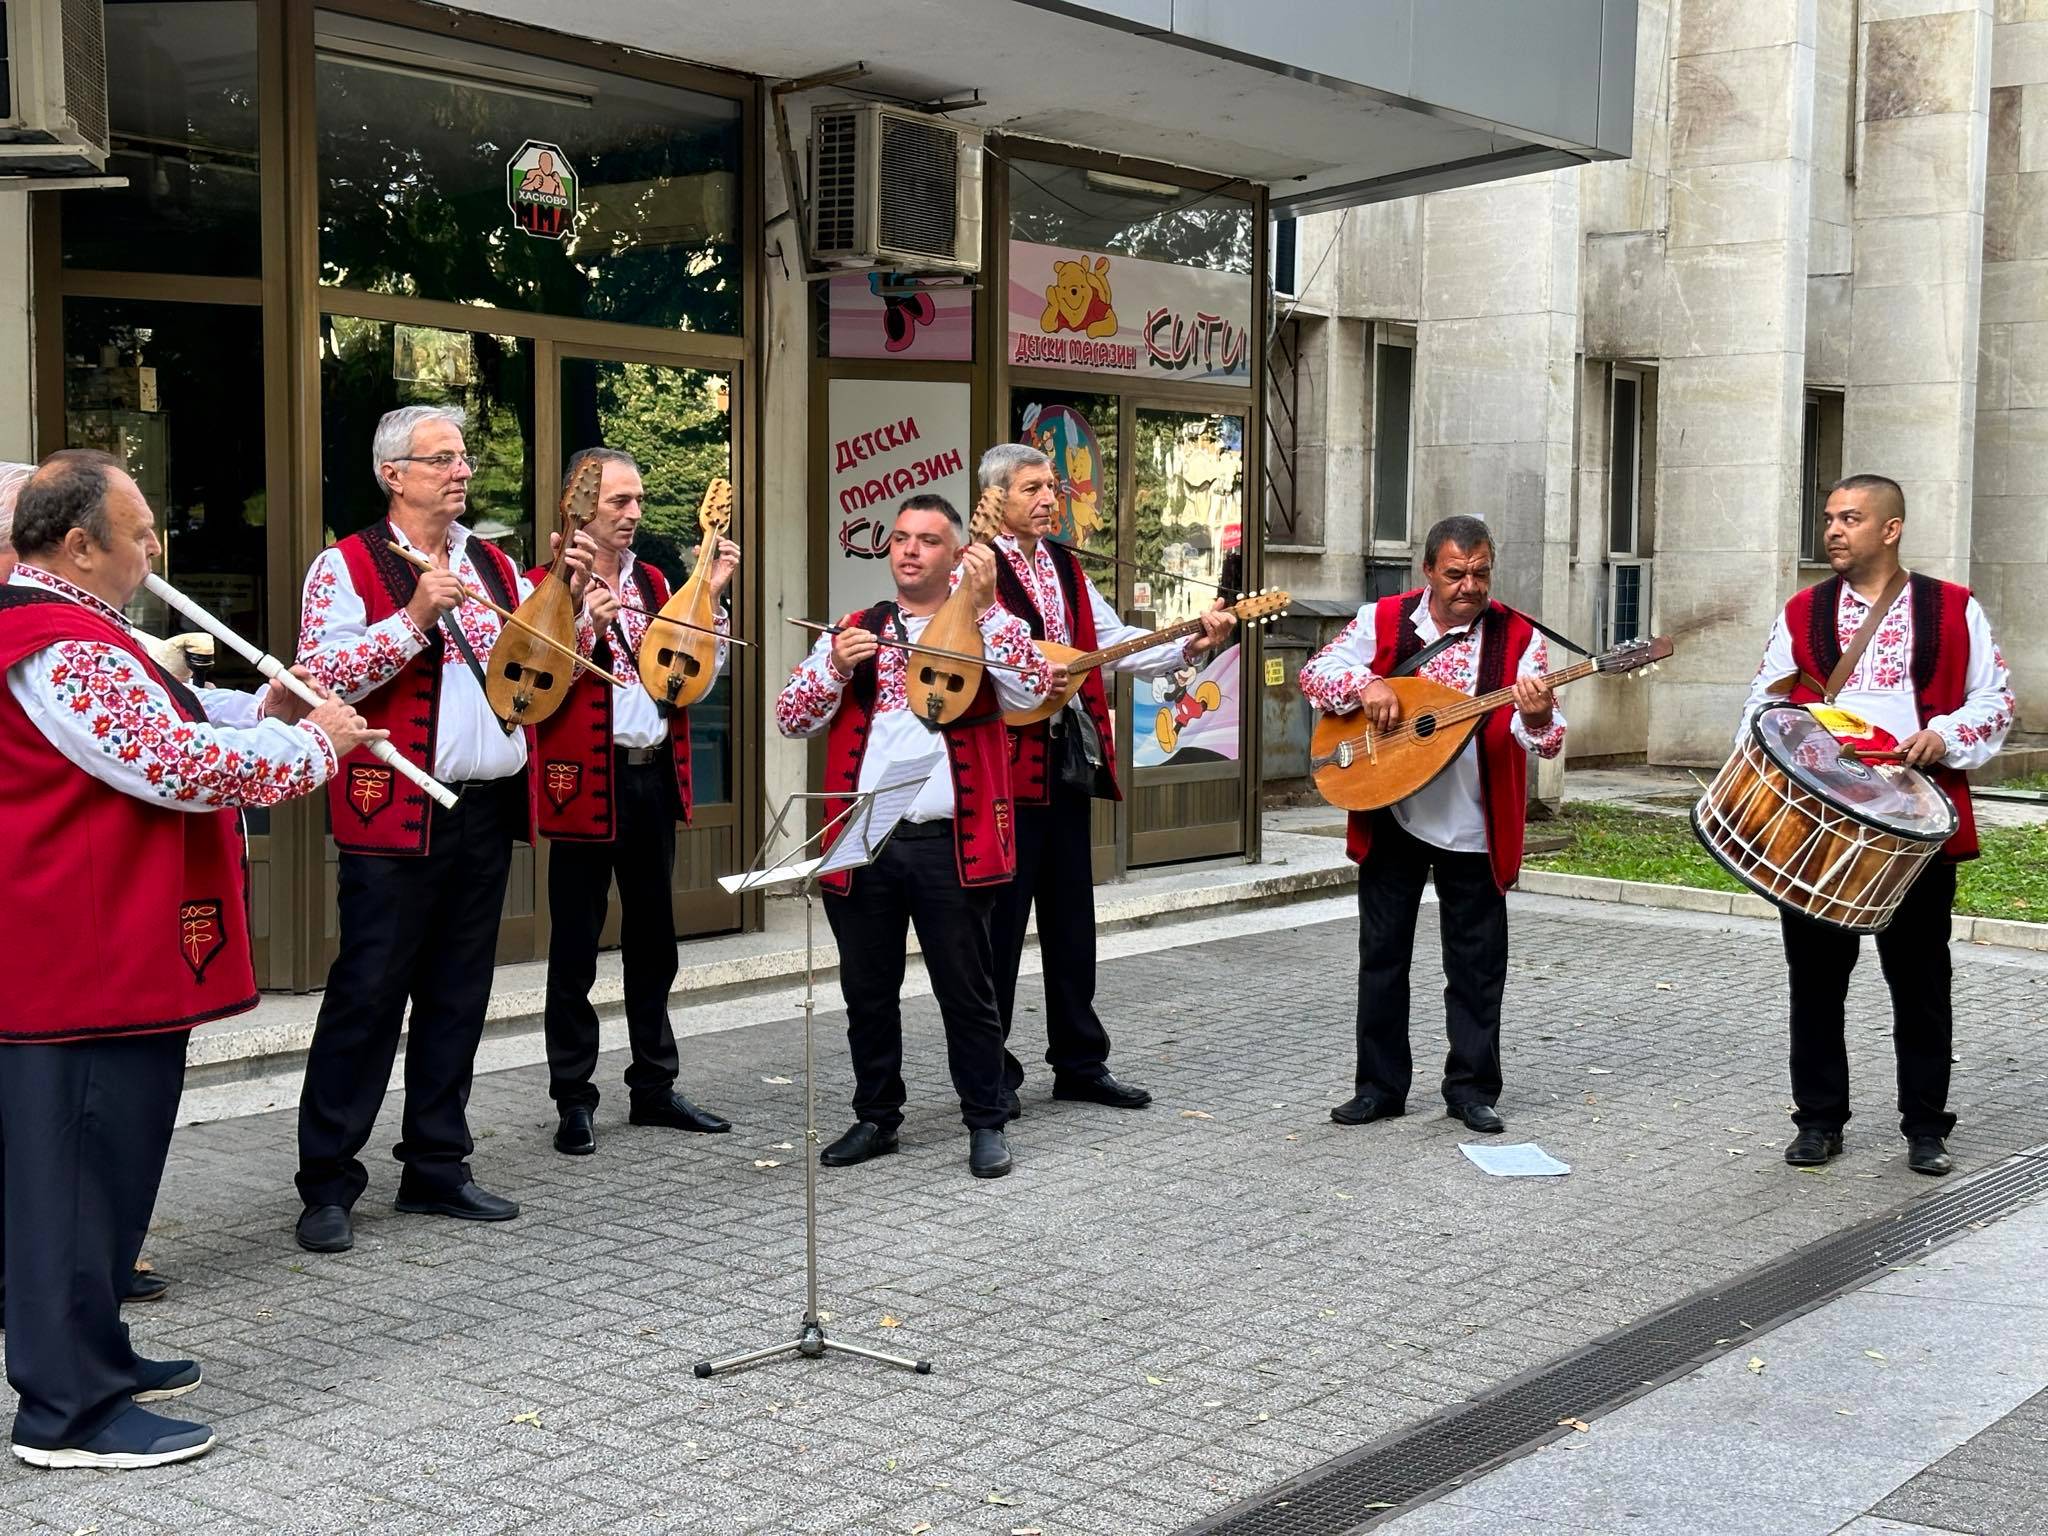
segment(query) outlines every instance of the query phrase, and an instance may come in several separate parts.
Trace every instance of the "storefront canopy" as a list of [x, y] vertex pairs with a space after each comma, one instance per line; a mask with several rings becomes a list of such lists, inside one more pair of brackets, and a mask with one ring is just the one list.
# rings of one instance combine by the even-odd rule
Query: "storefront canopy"
[[597, 40], [776, 79], [799, 79], [859, 60], [869, 67], [861, 86], [918, 101], [980, 99], [954, 116], [989, 128], [1215, 172], [1270, 186], [1276, 214], [1309, 213], [1630, 153], [1635, 41], [1635, 0], [1342, 0], [1103, 0], [1093, 5], [1062, 0], [714, 0], [612, 0], [565, 23], [562, 0], [480, 0], [474, 9], [558, 30], [592, 29]]

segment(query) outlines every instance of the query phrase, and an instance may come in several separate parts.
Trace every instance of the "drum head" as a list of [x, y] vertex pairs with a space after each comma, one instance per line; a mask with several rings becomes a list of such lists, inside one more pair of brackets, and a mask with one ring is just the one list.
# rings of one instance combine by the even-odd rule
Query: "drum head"
[[1870, 825], [1919, 841], [1943, 842], [1954, 834], [1957, 814], [1945, 793], [1922, 772], [1898, 763], [1867, 763], [1844, 755], [1839, 742], [1800, 705], [1779, 705], [1764, 708], [1755, 719], [1753, 731], [1768, 756], [1794, 779], [1839, 810]]

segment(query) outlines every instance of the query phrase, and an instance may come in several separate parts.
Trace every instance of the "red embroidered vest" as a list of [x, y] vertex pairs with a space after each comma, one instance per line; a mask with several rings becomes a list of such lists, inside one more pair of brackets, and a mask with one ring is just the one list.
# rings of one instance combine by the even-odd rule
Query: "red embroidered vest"
[[[566, 841], [609, 842], [617, 835], [613, 790], [614, 758], [613, 686], [585, 670], [579, 673], [563, 705], [536, 729], [535, 744], [540, 833]], [[670, 749], [684, 824], [690, 820], [691, 801], [690, 743], [686, 710], [669, 712]], [[662, 574], [644, 559], [634, 561], [632, 576], [636, 605], [657, 613], [670, 594]], [[599, 668], [611, 669], [613, 652], [609, 633], [599, 635], [592, 659]], [[528, 575], [537, 582], [546, 569], [541, 567]]]
[[[425, 793], [360, 747], [343, 758], [328, 797], [331, 831], [338, 849], [349, 852], [394, 856], [423, 856], [429, 850], [430, 802]], [[407, 759], [432, 774], [446, 641], [444, 629], [437, 625], [428, 632], [428, 644], [388, 682], [355, 704], [371, 727], [389, 731], [392, 744]], [[393, 534], [387, 519], [338, 541], [353, 587], [364, 606], [367, 626], [388, 619], [408, 604], [417, 586], [417, 570], [388, 547]], [[468, 547], [489, 596], [509, 610], [518, 606], [516, 571], [508, 557], [489, 543], [472, 537]], [[529, 842], [533, 836], [532, 742], [529, 735]]]
[[[1035, 806], [1049, 803], [1049, 721], [1020, 728], [1007, 728], [1013, 786], [1017, 804]], [[1050, 543], [1046, 546], [1060, 581], [1072, 644], [1084, 653], [1095, 650], [1099, 644], [1092, 603], [1088, 601], [1078, 558]], [[996, 562], [998, 600], [1007, 611], [1027, 621], [1034, 639], [1045, 640], [1045, 620], [1008, 558], [999, 551]], [[1115, 736], [1110, 720], [1102, 669], [1096, 668], [1084, 680], [1078, 696], [1096, 726], [1111, 784], [1115, 786]], [[1115, 798], [1122, 798], [1119, 786]]]
[[[9, 689], [0, 690], [0, 899], [18, 924], [16, 944], [27, 942], [38, 920], [58, 920], [51, 942], [35, 943], [32, 961], [12, 967], [7, 1007], [0, 1010], [0, 1042], [39, 1043], [188, 1030], [203, 1022], [247, 1010], [258, 1002], [246, 924], [243, 847], [236, 811], [184, 812], [125, 794], [80, 770], [44, 737]], [[0, 672], [51, 644], [76, 639], [116, 648], [169, 693], [182, 719], [203, 722], [205, 713], [191, 692], [156, 666], [141, 646], [117, 625], [77, 603], [36, 589], [0, 586]]]
[[[1527, 751], [1511, 736], [1511, 704], [1488, 713], [1478, 729], [1481, 800], [1494, 879], [1503, 892], [1518, 878], [1524, 848], [1527, 795]], [[1474, 696], [1506, 687], [1535, 633], [1525, 618], [1495, 601], [1479, 619], [1480, 657]], [[1424, 646], [1411, 621], [1427, 592], [1418, 589], [1379, 600], [1374, 609], [1376, 649], [1370, 670], [1382, 678]], [[1371, 814], [1352, 812], [1347, 818], [1347, 851], [1354, 861], [1362, 862], [1370, 855]]]
[[[1914, 573], [1908, 582], [1912, 630], [1911, 670], [1919, 722], [1924, 729], [1932, 718], [1958, 710], [1966, 700], [1970, 644], [1967, 616], [1969, 588]], [[1805, 676], [1826, 680], [1841, 657], [1838, 611], [1842, 581], [1837, 575], [1793, 595], [1784, 612], [1796, 664]], [[1944, 856], [1959, 861], [1978, 857], [1979, 849], [1968, 782], [1962, 771], [1936, 766], [1925, 771], [1948, 795], [1957, 811], [1958, 831], [1941, 849]], [[1801, 679], [1786, 696], [1787, 703], [1818, 702], [1821, 696]]]
[[[938, 733], [946, 750], [955, 793], [954, 839], [957, 871], [962, 887], [997, 885], [1012, 878], [1016, 866], [1009, 755], [995, 691], [985, 674], [981, 689], [963, 721]], [[878, 666], [872, 657], [855, 670], [827, 732], [824, 784], [827, 822], [843, 813], [858, 787], [878, 690]], [[840, 621], [882, 634], [896, 604], [887, 601]], [[851, 883], [846, 875], [834, 875], [820, 881], [826, 890], [845, 895]], [[828, 849], [837, 832], [823, 844]]]

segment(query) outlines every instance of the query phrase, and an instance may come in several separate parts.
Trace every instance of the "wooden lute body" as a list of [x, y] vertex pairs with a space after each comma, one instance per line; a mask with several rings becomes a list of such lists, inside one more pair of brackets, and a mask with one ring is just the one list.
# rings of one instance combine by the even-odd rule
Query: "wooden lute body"
[[485, 692], [491, 708], [508, 729], [536, 725], [550, 717], [566, 699], [580, 664], [575, 650], [578, 603], [562, 574], [563, 556], [575, 534], [595, 517], [602, 464], [587, 460], [562, 495], [560, 545], [540, 584], [510, 615], [491, 650], [486, 668]]
[[[963, 587], [954, 591], [932, 617], [907, 658], [906, 683], [911, 710], [934, 729], [953, 724], [963, 716], [977, 698], [985, 672], [985, 648], [978, 624], [979, 612]], [[996, 486], [982, 492], [970, 522], [969, 539], [989, 542], [1002, 531], [999, 512], [1003, 491]]]
[[707, 582], [718, 544], [731, 525], [733, 506], [732, 486], [723, 478], [714, 478], [706, 488], [698, 518], [701, 536], [697, 559], [689, 575], [648, 626], [635, 659], [643, 686], [665, 716], [700, 701], [716, 681], [718, 638], [716, 634], [717, 604]]
[[[1368, 725], [1362, 710], [1319, 718], [1311, 741], [1310, 768], [1318, 792], [1335, 808], [1369, 812], [1402, 801], [1426, 786], [1454, 761], [1485, 717], [1500, 707], [1512, 707], [1512, 687], [1474, 698], [1423, 676], [1384, 679], [1400, 703], [1398, 721], [1384, 732]], [[1668, 637], [1630, 641], [1606, 653], [1546, 675], [1542, 681], [1554, 688], [1596, 673], [1632, 674], [1672, 654], [1674, 645]]]

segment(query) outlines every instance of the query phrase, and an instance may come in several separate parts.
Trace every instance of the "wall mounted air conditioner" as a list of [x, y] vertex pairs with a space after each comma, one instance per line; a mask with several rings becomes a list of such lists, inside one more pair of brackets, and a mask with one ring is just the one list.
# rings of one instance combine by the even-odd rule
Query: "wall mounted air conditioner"
[[0, 100], [0, 175], [76, 175], [103, 172], [108, 148], [108, 89], [102, 0], [0, 0], [0, 38], [5, 44], [4, 100]]
[[977, 272], [982, 264], [982, 133], [931, 115], [878, 104], [831, 105], [814, 110], [811, 123], [809, 249], [813, 261], [824, 266], [890, 269], [914, 273]]

